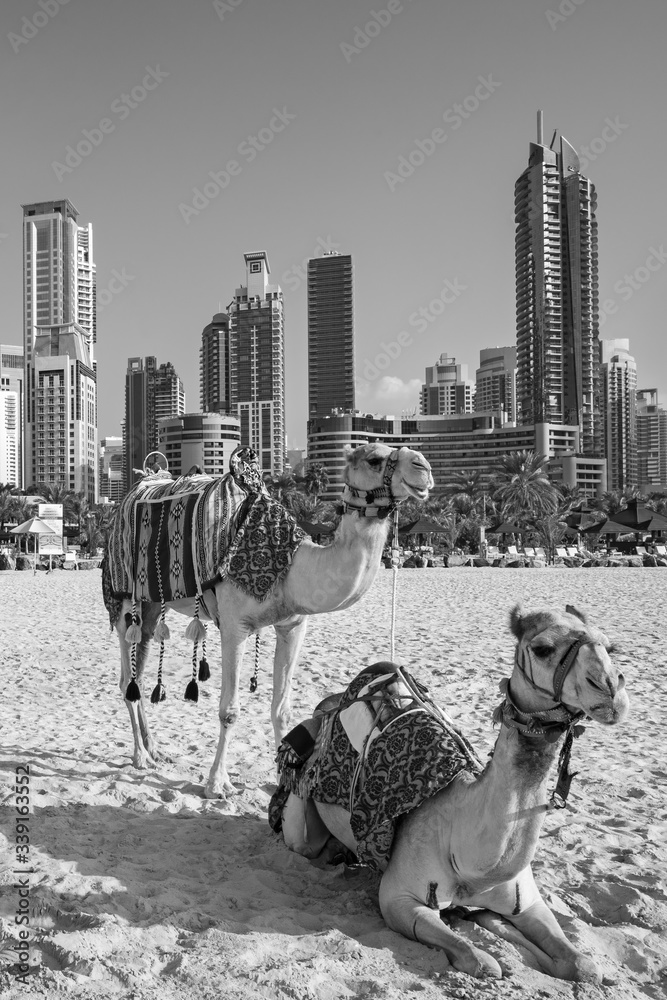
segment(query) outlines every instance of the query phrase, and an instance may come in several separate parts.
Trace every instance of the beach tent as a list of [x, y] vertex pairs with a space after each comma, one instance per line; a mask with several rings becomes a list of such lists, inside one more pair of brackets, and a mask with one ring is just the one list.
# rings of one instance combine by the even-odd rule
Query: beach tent
[[594, 524], [582, 529], [582, 533], [587, 534], [592, 534], [596, 533], [605, 534], [625, 534], [632, 533], [632, 529], [626, 525], [618, 523], [615, 520], [609, 519], [601, 523]]
[[526, 533], [532, 529], [521, 525], [516, 522], [507, 521], [502, 523], [496, 527], [490, 527], [487, 529], [489, 534], [499, 534], [503, 535], [510, 534], [521, 534]]
[[446, 533], [448, 528], [428, 518], [420, 518], [420, 519], [399, 529], [399, 534], [415, 534]]
[[36, 561], [38, 546], [37, 538], [42, 534], [54, 534], [54, 528], [38, 517], [33, 517], [19, 525], [11, 530], [11, 534], [34, 534], [36, 537], [33, 568], [33, 574], [36, 574]]

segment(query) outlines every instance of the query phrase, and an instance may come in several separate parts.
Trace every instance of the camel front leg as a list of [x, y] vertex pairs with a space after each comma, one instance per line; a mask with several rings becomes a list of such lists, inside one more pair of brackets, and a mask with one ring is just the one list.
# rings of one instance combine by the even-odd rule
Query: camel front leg
[[389, 879], [387, 884], [384, 875], [380, 884], [379, 899], [382, 916], [389, 927], [407, 938], [443, 950], [452, 968], [478, 978], [490, 977], [502, 978], [502, 971], [497, 961], [491, 956], [477, 948], [442, 921], [438, 910], [432, 909], [406, 891], [398, 896]]
[[137, 645], [135, 659], [135, 672], [141, 695], [139, 701], [131, 702], [125, 696], [127, 688], [132, 676], [131, 647], [127, 642], [125, 636], [128, 626], [126, 615], [130, 614], [131, 606], [130, 602], [124, 602], [116, 629], [119, 639], [121, 658], [121, 669], [119, 686], [130, 716], [134, 742], [133, 765], [138, 768], [154, 767], [158, 755], [156, 746], [149, 729], [145, 708], [142, 687], [142, 676], [151, 635], [154, 630], [160, 611], [159, 605], [144, 605], [144, 616], [141, 623], [142, 639]]
[[276, 748], [278, 748], [289, 727], [291, 715], [291, 689], [293, 674], [307, 630], [307, 616], [294, 616], [284, 621], [276, 623], [274, 627], [277, 637], [273, 671], [273, 692], [271, 712]]
[[529, 951], [536, 959], [542, 971], [555, 978], [570, 981], [601, 982], [601, 974], [594, 962], [579, 952], [568, 940], [553, 914], [544, 902], [534, 881], [532, 871], [528, 867], [515, 879], [484, 894], [484, 909], [471, 914], [471, 919], [500, 937]]
[[215, 757], [204, 792], [207, 798], [225, 798], [236, 791], [229, 778], [227, 767], [227, 753], [230, 731], [237, 721], [240, 713], [239, 692], [239, 674], [248, 635], [241, 637], [233, 635], [233, 627], [225, 626], [221, 622], [221, 640], [222, 679], [219, 707], [220, 732], [218, 745]]

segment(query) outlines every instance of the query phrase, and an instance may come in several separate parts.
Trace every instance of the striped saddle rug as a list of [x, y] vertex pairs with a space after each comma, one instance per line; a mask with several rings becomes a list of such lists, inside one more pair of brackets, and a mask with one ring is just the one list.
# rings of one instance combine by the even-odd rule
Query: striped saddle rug
[[289, 567], [295, 552], [305, 535], [289, 512], [262, 488], [250, 490], [231, 473], [219, 478], [196, 474], [174, 481], [159, 475], [145, 477], [121, 502], [112, 526], [104, 569], [107, 575], [106, 586], [112, 598], [159, 603], [194, 597], [226, 577], [257, 600], [264, 601]]
[[406, 671], [386, 661], [364, 669], [350, 684], [333, 709], [319, 713], [287, 734], [278, 752], [279, 785], [269, 804], [269, 823], [277, 833], [281, 828], [283, 808], [291, 791], [303, 797], [344, 807], [350, 814], [351, 829], [357, 842], [358, 861], [382, 872], [386, 869], [399, 819], [446, 786], [463, 770], [475, 775], [481, 773], [481, 762], [464, 736], [436, 708], [427, 691]]

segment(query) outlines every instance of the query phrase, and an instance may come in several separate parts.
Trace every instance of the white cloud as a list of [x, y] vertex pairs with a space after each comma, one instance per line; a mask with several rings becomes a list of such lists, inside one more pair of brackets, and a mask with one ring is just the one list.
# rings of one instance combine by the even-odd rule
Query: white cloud
[[389, 413], [399, 416], [402, 410], [418, 409], [420, 392], [422, 383], [419, 379], [412, 379], [405, 381], [395, 376], [384, 376], [376, 382], [370, 385], [364, 395], [357, 402], [357, 407], [368, 412]]

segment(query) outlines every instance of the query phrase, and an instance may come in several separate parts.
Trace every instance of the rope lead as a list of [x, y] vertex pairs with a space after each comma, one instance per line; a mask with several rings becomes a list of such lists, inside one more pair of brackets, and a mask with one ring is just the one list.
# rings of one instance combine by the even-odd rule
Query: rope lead
[[391, 561], [393, 577], [392, 584], [392, 601], [391, 622], [390, 645], [390, 659], [393, 664], [395, 653], [395, 634], [396, 612], [397, 583], [398, 573], [399, 550], [398, 537], [398, 508], [394, 512], [394, 518], [393, 533], [391, 551]]

